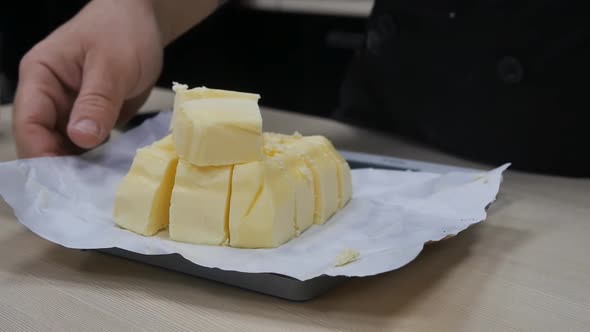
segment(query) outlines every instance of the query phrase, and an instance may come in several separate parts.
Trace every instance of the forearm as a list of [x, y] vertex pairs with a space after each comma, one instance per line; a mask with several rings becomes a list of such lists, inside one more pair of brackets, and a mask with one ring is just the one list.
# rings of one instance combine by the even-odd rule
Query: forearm
[[226, 1], [223, 0], [151, 0], [154, 11], [154, 14], [159, 25], [161, 33], [162, 42], [164, 46], [169, 44], [194, 26], [198, 24], [216, 10], [218, 6]]

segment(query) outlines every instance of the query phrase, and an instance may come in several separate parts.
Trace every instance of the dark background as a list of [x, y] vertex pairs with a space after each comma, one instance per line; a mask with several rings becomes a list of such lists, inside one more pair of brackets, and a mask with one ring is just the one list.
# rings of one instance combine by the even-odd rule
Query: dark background
[[[205, 21], [171, 44], [165, 51], [165, 66], [157, 85], [168, 88], [175, 81], [196, 86], [254, 92], [262, 94], [261, 105], [321, 116], [327, 116], [332, 113], [337, 104], [339, 90], [344, 73], [356, 48], [361, 46], [366, 19], [356, 18], [321, 16], [259, 11], [245, 8], [238, 4], [231, 4], [223, 7]], [[88, 1], [72, 0], [67, 1], [46, 0], [38, 1], [34, 5], [24, 2], [4, 2], [0, 15], [0, 71], [2, 75], [1, 103], [11, 102], [18, 77], [18, 64], [21, 57], [37, 42], [76, 13]]]

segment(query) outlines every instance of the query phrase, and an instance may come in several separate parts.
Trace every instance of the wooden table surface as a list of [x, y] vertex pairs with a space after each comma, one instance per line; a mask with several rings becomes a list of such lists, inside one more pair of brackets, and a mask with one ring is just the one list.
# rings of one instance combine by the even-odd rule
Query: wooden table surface
[[[294, 303], [96, 253], [70, 250], [45, 241], [21, 226], [8, 206], [0, 199], [0, 331], [87, 331], [92, 330], [219, 331], [223, 330], [252, 331], [388, 330], [415, 331], [590, 331], [590, 181], [533, 175], [508, 170], [497, 202], [491, 208], [487, 220], [450, 240], [428, 246], [416, 260], [400, 270], [372, 277], [354, 279], [318, 299], [302, 303]], [[285, 132], [324, 133], [340, 148], [464, 166], [480, 166], [396, 139], [324, 120], [276, 111], [264, 110], [265, 129]], [[9, 106], [0, 110], [0, 161], [15, 159], [9, 126]], [[158, 90], [145, 109], [170, 108], [172, 96]]]

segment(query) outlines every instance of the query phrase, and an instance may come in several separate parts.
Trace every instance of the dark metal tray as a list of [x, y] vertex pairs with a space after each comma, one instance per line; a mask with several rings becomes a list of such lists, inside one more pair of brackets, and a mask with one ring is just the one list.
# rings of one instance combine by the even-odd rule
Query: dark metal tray
[[[227, 271], [215, 268], [209, 268], [197, 265], [187, 260], [178, 254], [160, 255], [145, 255], [127, 251], [117, 248], [97, 250], [100, 252], [183, 273], [193, 276], [211, 280], [249, 290], [293, 301], [303, 301], [312, 299], [334, 288], [349, 278], [343, 277], [320, 276], [306, 281], [302, 281], [283, 275], [268, 273], [247, 273], [232, 271]], [[374, 168], [415, 171], [423, 171], [435, 173], [445, 173], [451, 171], [466, 171], [467, 169], [443, 165], [415, 161], [346, 151], [341, 151], [342, 156], [349, 162], [351, 168]]]

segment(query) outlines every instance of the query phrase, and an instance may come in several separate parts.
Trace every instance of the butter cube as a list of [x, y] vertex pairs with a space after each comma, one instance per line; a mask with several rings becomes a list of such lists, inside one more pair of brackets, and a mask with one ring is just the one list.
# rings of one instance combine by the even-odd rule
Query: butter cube
[[289, 148], [287, 142], [291, 136], [273, 133], [264, 133], [264, 153], [266, 156], [275, 157], [282, 163], [295, 194], [295, 226], [297, 235], [304, 231], [312, 225], [314, 220], [314, 210], [315, 200], [313, 175], [311, 171], [304, 161], [293, 148]]
[[302, 136], [297, 134], [285, 137], [285, 143], [288, 148], [293, 150], [305, 163], [313, 175], [314, 187], [314, 197], [315, 201], [314, 208], [314, 224], [323, 224], [333, 215], [339, 210], [339, 190], [337, 169], [337, 165], [323, 141], [317, 139], [310, 136]]
[[169, 236], [172, 240], [196, 244], [215, 245], [226, 245], [229, 239], [228, 224], [228, 211], [231, 188], [231, 176], [233, 166], [195, 166], [181, 159], [178, 164], [174, 187], [171, 195]]
[[251, 100], [256, 102], [260, 99], [260, 95], [257, 94], [240, 92], [227, 90], [211, 89], [204, 87], [197, 87], [190, 90], [187, 85], [174, 82], [172, 89], [175, 93], [173, 105], [173, 118], [171, 122], [171, 128], [175, 122], [175, 118], [177, 111], [184, 102], [197, 99], [218, 98], [234, 98]]
[[338, 205], [339, 209], [343, 208], [351, 198], [352, 194], [352, 183], [350, 167], [348, 163], [338, 152], [330, 141], [326, 137], [317, 135], [315, 136], [310, 136], [304, 137], [304, 140], [316, 141], [319, 145], [323, 145], [326, 150], [336, 165], [336, 171], [338, 179]]
[[229, 230], [230, 234], [230, 246], [244, 248], [267, 248], [278, 247], [296, 236], [295, 231], [295, 195], [290, 182], [286, 175], [286, 171], [277, 158], [265, 157], [263, 161], [240, 164], [234, 166], [232, 181], [232, 190], [230, 202]]
[[197, 166], [219, 166], [256, 161], [260, 161], [262, 157], [262, 120], [258, 103], [258, 95], [248, 94], [219, 90], [212, 90], [204, 88], [182, 91], [178, 87], [172, 126], [172, 131], [177, 152], [184, 159]]
[[121, 227], [142, 235], [150, 236], [167, 227], [169, 222], [169, 203], [175, 175], [178, 158], [175, 152], [171, 135], [149, 146], [138, 149], [128, 174], [122, 180], [115, 195], [113, 216], [115, 223]]

